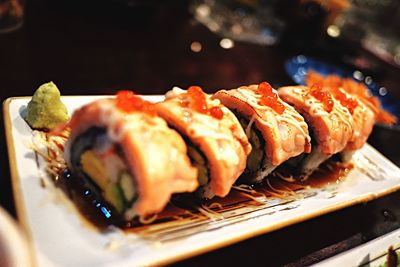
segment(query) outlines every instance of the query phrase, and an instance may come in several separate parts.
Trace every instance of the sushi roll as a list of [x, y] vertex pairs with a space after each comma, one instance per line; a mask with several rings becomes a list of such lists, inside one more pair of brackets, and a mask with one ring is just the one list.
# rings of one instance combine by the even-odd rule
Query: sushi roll
[[197, 169], [192, 166], [188, 157], [185, 143], [177, 132], [169, 128], [164, 120], [156, 115], [153, 104], [143, 100], [130, 91], [120, 91], [115, 98], [98, 100], [81, 108], [74, 113], [68, 125], [72, 131], [65, 147], [65, 159], [71, 171], [81, 176], [89, 187], [99, 194], [121, 214], [128, 220], [136, 216], [144, 216], [160, 212], [167, 204], [172, 194], [183, 192], [192, 192], [198, 187], [197, 176]]
[[355, 107], [349, 110], [352, 115], [354, 128], [353, 134], [346, 147], [346, 150], [354, 151], [359, 149], [363, 147], [371, 133], [374, 125], [376, 121], [376, 117], [374, 112], [367, 106], [361, 101], [355, 98], [353, 100], [357, 103]]
[[209, 95], [205, 94], [199, 86], [191, 86], [187, 91], [176, 87], [171, 91], [167, 93], [165, 101], [156, 104], [157, 113], [168, 122], [169, 126], [177, 130], [184, 138], [188, 147], [188, 154], [194, 166], [198, 167], [199, 173], [198, 179], [201, 186], [197, 193], [203, 198], [209, 199], [215, 196], [224, 197], [229, 193], [232, 186], [240, 175], [245, 169], [247, 156], [251, 150], [251, 146], [240, 124], [234, 114], [221, 104], [219, 100], [212, 100]]
[[310, 154], [296, 161], [288, 163], [293, 169], [297, 178], [304, 180], [322, 163], [334, 155], [344, 150], [353, 136], [354, 121], [352, 116], [348, 109], [344, 106], [336, 99], [332, 95], [332, 94], [317, 84], [311, 87], [303, 86], [289, 86], [278, 88], [279, 95], [283, 100], [294, 107], [305, 119], [308, 125], [312, 141], [312, 149]]
[[374, 97], [365, 84], [356, 81], [351, 78], [342, 78], [336, 75], [332, 75], [324, 76], [319, 74], [314, 71], [310, 71], [307, 76], [306, 81], [306, 85], [311, 86], [317, 83], [329, 90], [333, 90], [340, 89], [341, 91], [351, 95], [353, 97], [365, 107], [372, 111], [375, 115], [375, 120], [373, 121], [388, 125], [392, 125], [397, 122], [397, 118], [392, 114], [388, 112], [383, 109], [379, 100], [375, 95]]
[[368, 91], [368, 89], [364, 86], [348, 79], [343, 79], [336, 75], [332, 75], [325, 77], [316, 73], [311, 71], [307, 77], [307, 83], [310, 87], [314, 84], [319, 84], [324, 89], [329, 91], [335, 99], [339, 101], [342, 106], [346, 107], [352, 116], [353, 120], [353, 134], [344, 150], [342, 151], [341, 155], [344, 162], [350, 161], [354, 152], [363, 147], [372, 131], [380, 110], [374, 103], [373, 98]]
[[308, 127], [303, 117], [291, 106], [281, 100], [274, 89], [268, 83], [264, 82], [258, 85], [242, 86], [236, 89], [228, 90], [221, 90], [214, 94], [213, 98], [218, 99], [236, 115], [245, 131], [249, 139], [253, 149], [247, 160], [247, 166], [241, 180], [247, 183], [256, 183], [260, 182], [277, 167], [289, 159], [311, 151], [311, 139], [308, 131]]
[[348, 93], [343, 89], [337, 86], [323, 86], [331, 92], [332, 96], [344, 106], [350, 113], [352, 117], [353, 121], [353, 133], [348, 143], [345, 148], [341, 153], [342, 161], [346, 162], [350, 161], [353, 153], [363, 147], [372, 131], [374, 125], [376, 121], [376, 116], [373, 110], [356, 96]]

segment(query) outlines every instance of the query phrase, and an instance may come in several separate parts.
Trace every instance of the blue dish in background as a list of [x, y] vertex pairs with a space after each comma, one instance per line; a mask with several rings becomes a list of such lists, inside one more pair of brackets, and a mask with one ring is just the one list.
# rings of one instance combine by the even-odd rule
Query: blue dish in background
[[399, 122], [400, 118], [400, 100], [389, 93], [387, 89], [376, 84], [370, 76], [366, 76], [361, 72], [357, 70], [352, 71], [341, 68], [335, 65], [318, 60], [314, 58], [303, 55], [298, 55], [286, 61], [285, 68], [288, 74], [293, 80], [296, 83], [300, 85], [304, 85], [309, 69], [323, 75], [328, 75], [335, 74], [342, 77], [351, 78], [366, 85], [372, 93], [380, 99], [383, 108], [393, 114], [398, 118], [398, 122], [396, 125], [390, 126], [379, 124], [381, 126], [400, 131], [400, 126]]

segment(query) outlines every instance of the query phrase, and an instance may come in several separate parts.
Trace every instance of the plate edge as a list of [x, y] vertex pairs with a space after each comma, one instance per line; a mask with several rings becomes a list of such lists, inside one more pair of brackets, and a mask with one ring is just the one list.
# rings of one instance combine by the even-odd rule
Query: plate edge
[[289, 226], [293, 225], [315, 218], [349, 207], [368, 202], [395, 192], [400, 190], [400, 183], [399, 185], [380, 191], [376, 193], [373, 193], [350, 200], [328, 207], [323, 210], [316, 211], [296, 218], [287, 220], [275, 225], [262, 227], [256, 230], [230, 239], [221, 241], [212, 245], [200, 248], [194, 251], [185, 253], [178, 256], [165, 259], [157, 260], [150, 263], [153, 266], [164, 265], [168, 265], [180, 261], [209, 252], [243, 241], [247, 240], [251, 238], [265, 234], [271, 233]]
[[37, 267], [38, 263], [35, 252], [33, 239], [31, 229], [30, 229], [27, 217], [26, 209], [24, 205], [23, 196], [20, 183], [21, 180], [19, 174], [18, 169], [16, 165], [16, 157], [15, 148], [13, 143], [12, 122], [11, 124], [10, 110], [9, 110], [11, 102], [16, 99], [27, 98], [25, 97], [11, 97], [3, 101], [3, 118], [5, 130], [7, 149], [12, 187], [13, 193], [13, 199], [15, 204], [17, 219], [28, 241], [29, 253], [32, 265], [33, 266]]

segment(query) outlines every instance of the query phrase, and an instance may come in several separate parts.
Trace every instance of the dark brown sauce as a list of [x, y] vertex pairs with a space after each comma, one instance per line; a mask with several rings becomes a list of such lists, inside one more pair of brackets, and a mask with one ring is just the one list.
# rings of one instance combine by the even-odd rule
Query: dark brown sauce
[[[304, 181], [288, 182], [276, 177], [268, 177], [268, 183], [264, 183], [251, 187], [255, 192], [254, 194], [235, 190], [231, 190], [230, 194], [224, 198], [216, 197], [210, 200], [201, 200], [197, 198], [192, 194], [182, 194], [174, 195], [170, 202], [164, 210], [158, 214], [155, 220], [149, 224], [142, 224], [138, 218], [126, 222], [123, 217], [116, 212], [104, 199], [101, 195], [95, 193], [85, 185], [82, 178], [77, 175], [71, 173], [67, 170], [54, 179], [56, 186], [62, 189], [65, 193], [74, 203], [83, 217], [101, 230], [105, 230], [108, 226], [113, 225], [130, 232], [138, 232], [152, 225], [175, 221], [202, 217], [207, 218], [198, 211], [197, 207], [211, 207], [210, 210], [217, 212], [221, 210], [230, 210], [245, 205], [262, 205], [248, 196], [250, 195], [257, 196], [262, 195], [269, 197], [279, 197], [279, 193], [299, 190], [308, 187], [322, 187], [334, 183], [338, 183], [344, 179], [353, 166], [349, 165], [345, 166], [339, 163], [330, 162], [325, 164], [311, 175], [308, 180]], [[214, 206], [213, 203], [219, 203]]]
[[346, 164], [335, 162], [328, 162], [322, 165], [318, 170], [314, 172], [308, 180], [301, 182], [302, 185], [306, 185], [317, 188], [325, 186], [329, 184], [335, 184], [339, 183], [345, 179], [348, 174], [354, 167], [352, 164]]
[[65, 194], [72, 200], [83, 217], [95, 226], [101, 230], [105, 229], [108, 225], [115, 225], [119, 227], [123, 224], [123, 220], [119, 214], [99, 195], [96, 194], [84, 184], [83, 179], [77, 175], [71, 173], [66, 169], [57, 177], [55, 177], [54, 182], [57, 187], [64, 191]]

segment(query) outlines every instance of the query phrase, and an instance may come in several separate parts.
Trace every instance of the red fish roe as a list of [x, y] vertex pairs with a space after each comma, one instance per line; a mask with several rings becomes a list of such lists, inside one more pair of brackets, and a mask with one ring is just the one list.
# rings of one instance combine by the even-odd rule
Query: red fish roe
[[206, 114], [207, 112], [207, 107], [206, 96], [204, 92], [202, 91], [201, 87], [197, 86], [192, 86], [188, 88], [187, 95], [188, 95], [190, 99], [189, 106], [196, 111], [200, 113]]
[[269, 83], [265, 82], [263, 82], [258, 85], [258, 93], [264, 96], [272, 96], [270, 97], [276, 96], [273, 91], [272, 88], [272, 87]]
[[196, 86], [192, 86], [188, 88], [187, 94], [189, 97], [189, 107], [200, 113], [209, 115], [217, 119], [222, 119], [224, 114], [222, 110], [219, 106], [215, 106], [210, 108], [208, 108], [207, 102], [206, 95], [201, 88], [202, 87]]
[[134, 92], [127, 90], [122, 90], [117, 93], [116, 98], [117, 102], [116, 103], [117, 107], [122, 111], [129, 113], [136, 111], [140, 111], [153, 115], [155, 114], [154, 104], [142, 99], [141, 97], [137, 96]]
[[324, 107], [324, 108], [327, 112], [331, 112], [333, 109], [334, 103], [331, 95], [328, 91], [324, 91], [321, 86], [321, 85], [317, 83], [312, 85], [310, 92], [311, 95], [323, 103]]
[[351, 114], [353, 114], [355, 109], [358, 105], [358, 102], [353, 98], [348, 98], [345, 105], [348, 109]]
[[347, 108], [352, 115], [354, 111], [354, 110], [358, 105], [358, 103], [354, 98], [350, 97], [347, 96], [344, 92], [339, 89], [339, 87], [332, 87], [331, 91], [335, 98], [336, 99], [341, 103], [341, 105]]
[[267, 106], [271, 108], [276, 112], [279, 114], [283, 114], [285, 110], [285, 106], [280, 102], [276, 93], [274, 93], [272, 88], [270, 84], [266, 82], [261, 82], [258, 86], [257, 92], [261, 95], [259, 102], [260, 105]]
[[210, 115], [215, 118], [218, 119], [222, 119], [224, 114], [221, 108], [217, 106], [213, 107], [209, 110]]

